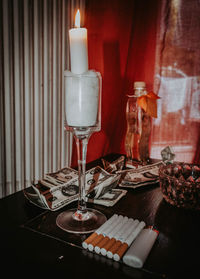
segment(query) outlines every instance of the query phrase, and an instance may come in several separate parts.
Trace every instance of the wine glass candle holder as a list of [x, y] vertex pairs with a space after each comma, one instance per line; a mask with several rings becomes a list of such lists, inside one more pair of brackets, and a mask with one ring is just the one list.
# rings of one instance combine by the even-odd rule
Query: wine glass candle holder
[[88, 141], [91, 134], [100, 130], [101, 128], [101, 74], [94, 71], [88, 71], [83, 74], [74, 74], [69, 71], [64, 71], [65, 81], [65, 98], [66, 120], [66, 129], [72, 132], [76, 142], [78, 162], [78, 179], [79, 187], [78, 208], [68, 210], [59, 214], [56, 220], [57, 225], [62, 229], [69, 232], [78, 233], [88, 233], [94, 231], [106, 221], [105, 215], [94, 209], [87, 208], [86, 203], [86, 191], [85, 187], [86, 183], [85, 177], [86, 165], [86, 158]]

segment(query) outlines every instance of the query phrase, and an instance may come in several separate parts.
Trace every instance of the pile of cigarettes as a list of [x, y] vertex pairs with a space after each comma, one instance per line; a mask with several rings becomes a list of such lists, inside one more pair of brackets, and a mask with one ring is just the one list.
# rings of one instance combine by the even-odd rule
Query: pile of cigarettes
[[[82, 243], [82, 247], [89, 250], [107, 257], [116, 261], [119, 261], [122, 257], [124, 262], [126, 263], [126, 254], [124, 257], [122, 256], [125, 254], [133, 242], [138, 246], [136, 240], [139, 239], [139, 250], [137, 253], [141, 254], [138, 263], [138, 258], [135, 254], [136, 250], [134, 248], [134, 257], [131, 253], [131, 258], [128, 253], [128, 262], [132, 262], [129, 265], [136, 267], [142, 267], [143, 264], [154, 243], [156, 238], [157, 238], [158, 232], [152, 228], [144, 229], [146, 225], [144, 221], [134, 220], [125, 216], [114, 214], [111, 218], [106, 221], [102, 226], [93, 233]], [[144, 248], [142, 243], [147, 242]], [[132, 264], [133, 260], [135, 262]]]

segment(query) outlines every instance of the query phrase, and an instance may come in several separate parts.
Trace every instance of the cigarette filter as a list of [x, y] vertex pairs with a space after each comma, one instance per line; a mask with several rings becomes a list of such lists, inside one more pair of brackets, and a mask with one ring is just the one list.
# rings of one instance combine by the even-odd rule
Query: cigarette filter
[[109, 242], [110, 236], [112, 232], [118, 225], [122, 221], [123, 217], [122, 215], [119, 215], [116, 219], [112, 220], [114, 221], [110, 223], [108, 227], [106, 227], [106, 230], [101, 234], [106, 237], [104, 237], [97, 243], [95, 244], [97, 245], [92, 245], [96, 248], [94, 248], [96, 253], [100, 253], [101, 248], [105, 245], [108, 240]]
[[108, 236], [111, 239], [101, 247], [101, 254], [105, 256], [107, 252], [108, 248], [109, 248], [113, 245], [115, 241], [115, 237], [118, 233], [118, 232], [122, 230], [124, 225], [125, 225], [127, 221], [128, 223], [128, 217], [124, 216], [126, 217], [123, 217], [122, 221], [118, 223], [118, 225], [110, 232]]
[[116, 238], [116, 242], [109, 248], [107, 252], [107, 256], [108, 258], [112, 258], [114, 254], [119, 248], [127, 238], [129, 235], [135, 228], [139, 223], [138, 219], [134, 220], [131, 218], [129, 220], [124, 227], [124, 228], [120, 234]]
[[132, 244], [126, 253], [123, 258], [123, 262], [128, 265], [137, 268], [141, 268], [143, 265], [146, 259], [152, 248], [157, 237], [159, 232], [155, 230], [151, 227], [152, 228], [147, 228], [143, 229], [137, 238]]

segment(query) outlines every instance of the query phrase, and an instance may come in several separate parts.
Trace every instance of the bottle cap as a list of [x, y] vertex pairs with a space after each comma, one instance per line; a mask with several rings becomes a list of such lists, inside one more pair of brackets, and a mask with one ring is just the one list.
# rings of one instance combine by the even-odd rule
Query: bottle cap
[[134, 82], [134, 89], [138, 88], [139, 90], [141, 88], [142, 89], [146, 87], [146, 83], [142, 81], [138, 81]]

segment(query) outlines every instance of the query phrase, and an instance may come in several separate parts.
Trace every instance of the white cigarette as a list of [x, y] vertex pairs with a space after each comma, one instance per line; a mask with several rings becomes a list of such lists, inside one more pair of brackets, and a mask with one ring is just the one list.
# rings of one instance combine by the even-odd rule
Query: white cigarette
[[139, 220], [137, 219], [132, 222], [134, 223], [131, 223], [131, 224], [128, 228], [125, 235], [120, 235], [119, 240], [122, 242], [126, 241], [126, 240], [129, 236], [135, 229], [138, 225], [139, 224]]
[[113, 223], [115, 223], [119, 216], [116, 214], [114, 214], [111, 218], [102, 225], [102, 229], [101, 227], [97, 230], [98, 232], [95, 238], [89, 243], [87, 247], [90, 250], [88, 251], [93, 251], [94, 248], [97, 243], [104, 237], [106, 232], [110, 229], [110, 225], [111, 227]]
[[96, 238], [99, 234], [101, 234], [106, 227], [109, 226], [110, 223], [116, 218], [117, 218], [117, 216], [119, 215], [115, 214], [110, 218], [102, 225], [93, 233], [85, 240], [82, 243], [82, 247], [86, 249], [88, 248], [89, 243], [91, 243], [95, 237]]
[[94, 249], [97, 254], [101, 253], [100, 252], [100, 250], [109, 239], [109, 236], [107, 235], [111, 235], [110, 234], [121, 221], [122, 221], [123, 217], [124, 216], [120, 215], [116, 218], [116, 221], [114, 218], [114, 222], [113, 222], [108, 226], [110, 227], [106, 227], [106, 228], [102, 233], [102, 235], [105, 237], [98, 243], [97, 244]]
[[135, 239], [141, 231], [145, 226], [146, 225], [144, 221], [141, 221], [136, 227], [135, 229], [128, 237], [125, 241], [128, 245], [129, 247], [130, 245]]
[[117, 251], [113, 256], [113, 257], [115, 261], [119, 261], [122, 256], [128, 248], [138, 235], [145, 226], [145, 224], [142, 220], [137, 226], [127, 238]]
[[124, 216], [126, 217], [123, 217], [122, 221], [118, 223], [118, 225], [107, 235], [110, 239], [110, 241], [106, 243], [107, 244], [102, 247], [101, 248], [100, 253], [101, 251], [101, 254], [105, 256], [107, 252], [107, 249], [111, 247], [113, 242], [114, 240], [115, 242], [115, 235], [122, 230], [123, 226], [127, 223], [125, 222], [128, 222], [128, 217]]
[[152, 248], [157, 237], [159, 232], [151, 228], [145, 228], [147, 229], [143, 229], [137, 238], [130, 247], [126, 253], [123, 258], [123, 262], [126, 264], [135, 268], [141, 268], [143, 265], [147, 257], [150, 252], [151, 248]]
[[140, 222], [136, 219], [137, 220], [130, 219], [130, 223], [129, 221], [124, 228], [124, 229], [121, 233], [117, 239], [116, 243], [108, 250], [110, 251], [107, 251], [107, 256], [108, 258], [112, 258], [115, 253], [118, 249], [125, 241], [127, 239], [131, 232], [133, 232], [136, 227], [139, 223]]
[[132, 218], [129, 218], [127, 222], [123, 225], [122, 229], [118, 231], [115, 235], [115, 239], [118, 240], [121, 238], [119, 237], [123, 237], [123, 236], [127, 231], [129, 227], [131, 227], [134, 221]]

